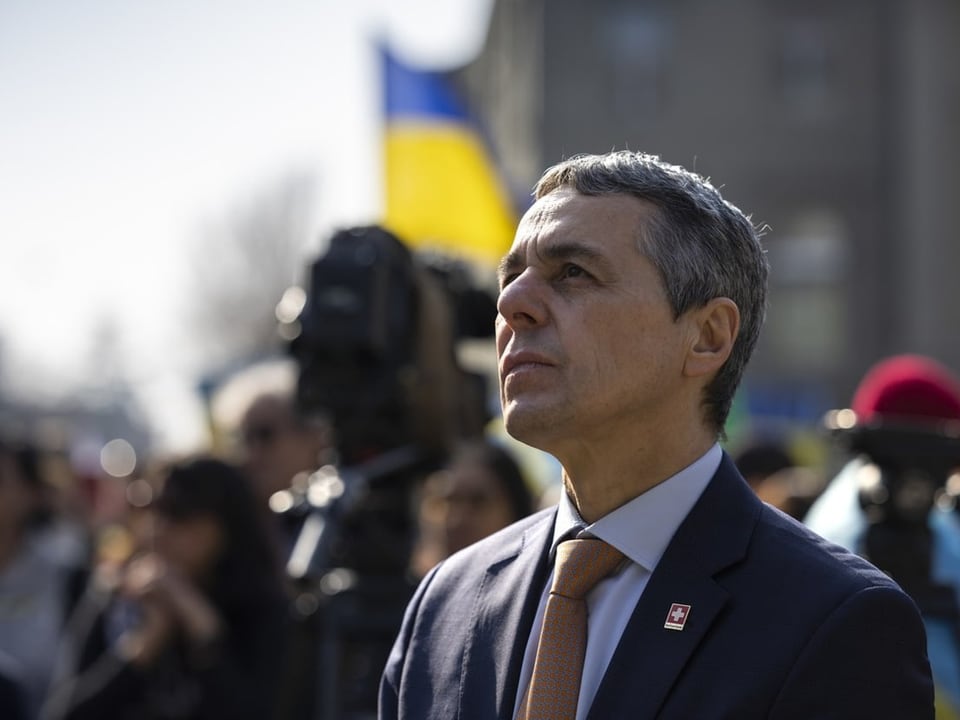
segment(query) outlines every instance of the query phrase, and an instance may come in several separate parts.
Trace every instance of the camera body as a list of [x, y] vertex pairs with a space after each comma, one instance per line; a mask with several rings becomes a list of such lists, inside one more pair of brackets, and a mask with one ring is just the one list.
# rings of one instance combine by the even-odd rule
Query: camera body
[[327, 251], [311, 264], [305, 301], [289, 349], [298, 366], [297, 402], [302, 415], [323, 414], [333, 425], [336, 462], [315, 471], [285, 512], [299, 517], [300, 530], [286, 570], [304, 592], [318, 639], [312, 651], [318, 674], [313, 717], [350, 719], [375, 716], [379, 676], [413, 589], [408, 567], [416, 532], [413, 491], [420, 479], [441, 465], [455, 439], [480, 432], [488, 418], [482, 378], [464, 370], [457, 361], [456, 343], [460, 338], [492, 336], [496, 311], [494, 298], [471, 285], [465, 268], [452, 259], [416, 257], [396, 236], [380, 226], [362, 226], [339, 231], [331, 237]]
[[833, 428], [847, 451], [863, 461], [857, 471], [858, 501], [867, 523], [860, 552], [875, 565], [893, 578], [915, 600], [925, 616], [955, 618], [957, 613], [954, 589], [936, 583], [932, 578], [933, 535], [929, 521], [931, 512], [941, 504], [956, 505], [947, 486], [947, 480], [960, 466], [960, 427], [953, 423], [875, 421], [846, 428]]
[[378, 227], [344, 230], [333, 235], [326, 253], [311, 264], [307, 298], [299, 319], [300, 333], [289, 347], [299, 366], [297, 401], [302, 412], [328, 412], [336, 429], [338, 450], [348, 464], [384, 448], [398, 447], [411, 441], [408, 413], [411, 374], [415, 373], [419, 304], [413, 256], [395, 236]]

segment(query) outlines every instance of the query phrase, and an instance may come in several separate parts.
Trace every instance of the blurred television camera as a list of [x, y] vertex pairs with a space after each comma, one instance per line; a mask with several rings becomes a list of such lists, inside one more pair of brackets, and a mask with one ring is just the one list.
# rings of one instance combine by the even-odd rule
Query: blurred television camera
[[447, 257], [413, 254], [396, 236], [380, 226], [361, 226], [335, 232], [325, 253], [311, 263], [302, 311], [282, 329], [298, 367], [297, 400], [301, 414], [320, 414], [332, 421], [336, 461], [315, 471], [272, 507], [301, 522], [286, 574], [302, 589], [298, 602], [316, 624], [314, 718], [342, 719], [375, 717], [378, 679], [414, 585], [407, 574], [416, 531], [413, 492], [418, 480], [442, 464], [456, 439], [482, 434], [488, 416], [485, 378], [460, 366], [456, 346], [461, 339], [492, 337], [497, 306], [492, 295], [474, 285], [466, 265]]
[[927, 358], [903, 354], [878, 363], [864, 376], [854, 396], [851, 408], [829, 412], [824, 423], [854, 459], [851, 469], [855, 472], [858, 504], [866, 525], [858, 547], [853, 548], [895, 579], [916, 601], [924, 615], [958, 620], [956, 589], [935, 579], [932, 568], [934, 541], [930, 518], [934, 509], [957, 508], [957, 482], [947, 482], [960, 468], [960, 385], [943, 367]]

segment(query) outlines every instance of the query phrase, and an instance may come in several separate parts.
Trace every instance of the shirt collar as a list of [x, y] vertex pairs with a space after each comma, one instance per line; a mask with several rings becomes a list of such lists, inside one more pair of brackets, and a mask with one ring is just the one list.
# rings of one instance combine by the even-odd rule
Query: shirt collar
[[617, 548], [632, 561], [652, 572], [678, 528], [700, 496], [719, 466], [722, 456], [721, 447], [715, 443], [707, 452], [693, 463], [671, 477], [589, 525], [582, 520], [574, 504], [565, 492], [561, 492], [554, 529], [551, 561], [557, 544], [563, 540], [586, 535], [600, 538]]

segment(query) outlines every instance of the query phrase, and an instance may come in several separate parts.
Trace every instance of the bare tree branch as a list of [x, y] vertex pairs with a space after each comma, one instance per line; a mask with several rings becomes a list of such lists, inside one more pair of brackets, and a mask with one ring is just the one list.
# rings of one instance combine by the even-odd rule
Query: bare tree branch
[[267, 187], [221, 222], [207, 228], [195, 248], [189, 270], [186, 324], [202, 365], [210, 367], [267, 354], [279, 347], [275, 307], [286, 289], [302, 280], [305, 273], [306, 252], [313, 230], [312, 222], [315, 182], [310, 175], [290, 174], [274, 185]]

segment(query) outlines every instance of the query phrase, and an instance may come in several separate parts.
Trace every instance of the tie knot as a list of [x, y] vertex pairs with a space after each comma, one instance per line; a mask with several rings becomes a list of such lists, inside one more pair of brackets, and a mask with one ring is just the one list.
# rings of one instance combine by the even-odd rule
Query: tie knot
[[614, 570], [624, 558], [623, 554], [617, 549], [600, 539], [588, 538], [567, 540], [557, 546], [554, 578], [551, 589], [552, 593], [575, 599], [583, 599], [595, 585]]

